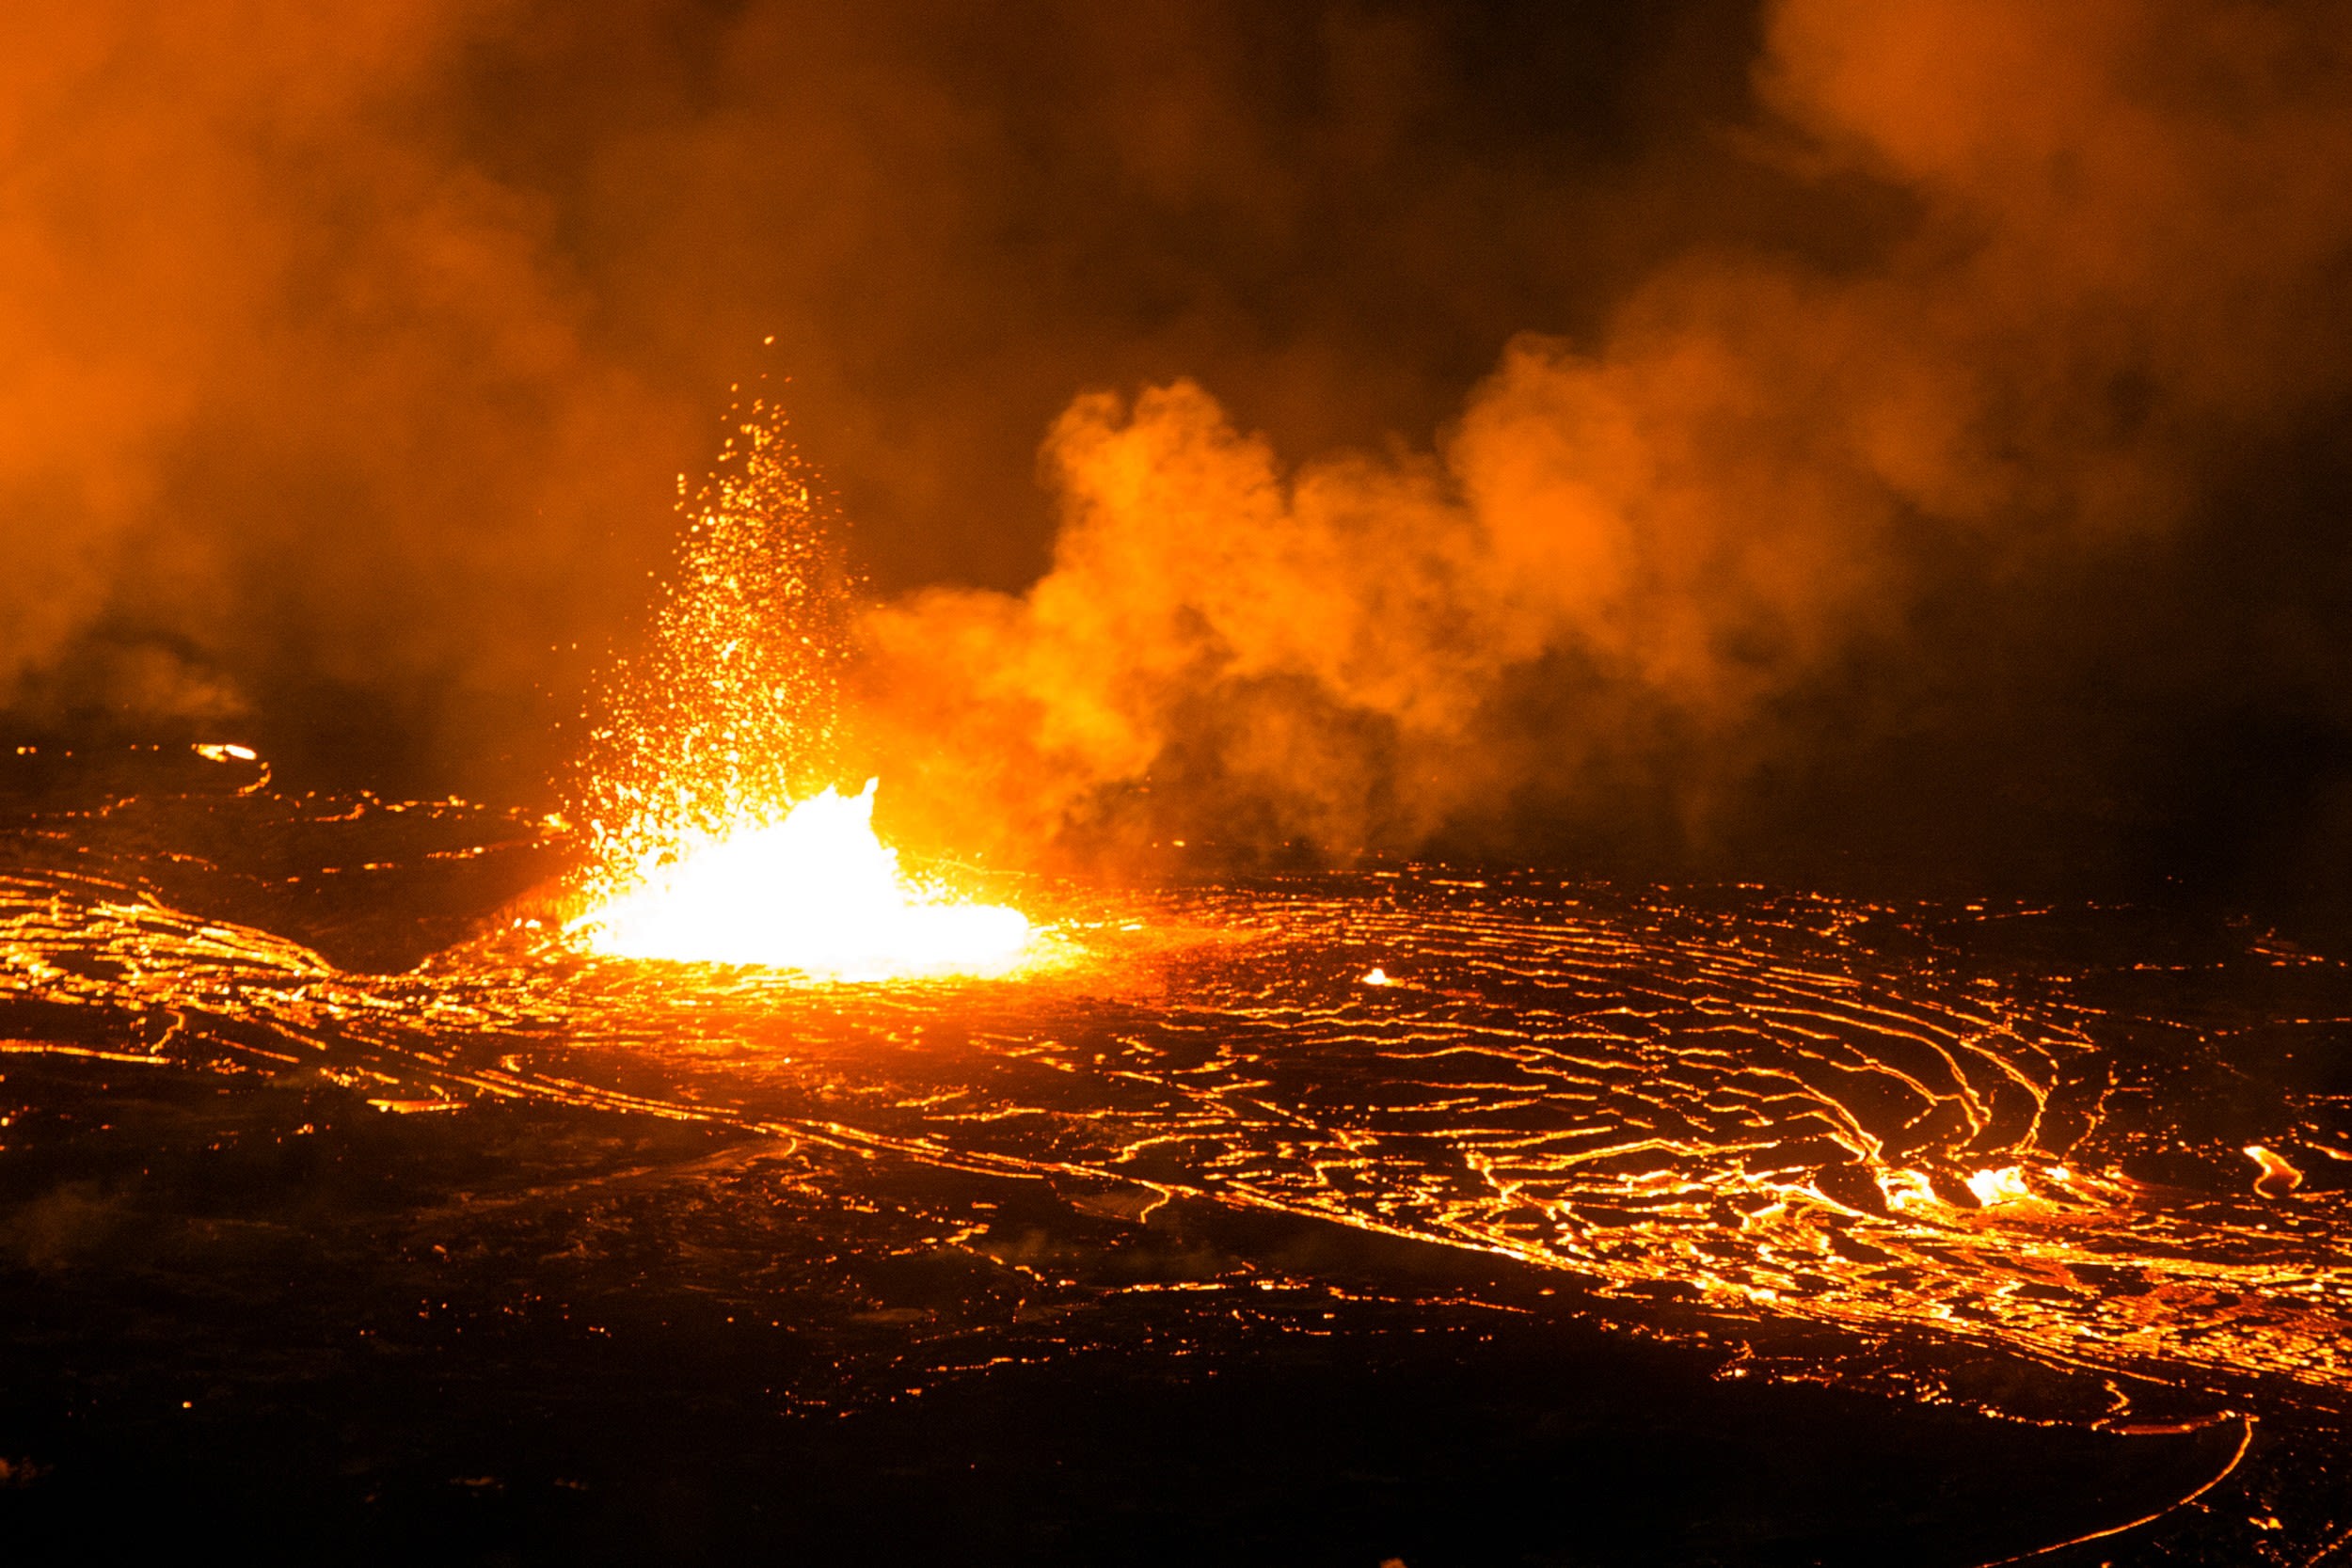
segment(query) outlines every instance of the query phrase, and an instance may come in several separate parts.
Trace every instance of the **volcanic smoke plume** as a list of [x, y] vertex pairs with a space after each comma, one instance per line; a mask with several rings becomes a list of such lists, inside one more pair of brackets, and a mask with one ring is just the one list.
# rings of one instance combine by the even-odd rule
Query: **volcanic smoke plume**
[[406, 0], [325, 10], [259, 1], [156, 9], [126, 5], [11, 7], [0, 28], [0, 698], [35, 727], [119, 713], [134, 722], [260, 721], [287, 735], [286, 700], [305, 696], [327, 739], [383, 760], [405, 722], [446, 743], [501, 751], [491, 719], [513, 715], [553, 641], [579, 636], [581, 607], [617, 619], [630, 602], [627, 555], [607, 542], [627, 522], [628, 457], [678, 421], [583, 340], [585, 303], [548, 245], [547, 206], [455, 155], [434, 100], [500, 23], [490, 9]]
[[[2197, 692], [2217, 671], [2090, 669], [2169, 657], [2140, 643], [2128, 601], [2157, 594], [2178, 553], [2263, 539], [2264, 473], [2336, 420], [2346, 386], [2352, 248], [2352, 10], [2198, 4], [1906, 5], [1796, 0], [1774, 8], [1756, 82], [1779, 120], [1752, 136], [1753, 155], [1899, 186], [1916, 216], [1872, 264], [1837, 270], [1720, 247], [1685, 255], [1635, 289], [1593, 344], [1523, 335], [1474, 393], [1437, 451], [1311, 457], [1293, 467], [1193, 381], [1079, 398], [1055, 424], [1043, 458], [1065, 515], [1051, 573], [1024, 596], [938, 590], [882, 610], [870, 623], [899, 770], [977, 808], [954, 831], [967, 840], [996, 822], [1033, 841], [1069, 817], [1122, 814], [1158, 831], [1299, 835], [1343, 846], [1485, 828], [1526, 796], [1622, 827], [1628, 797], [1654, 801], [1693, 840], [1741, 828], [1788, 771], [1958, 719], [1957, 750], [2025, 742], [2033, 769], [2095, 763], [2105, 735], [2057, 752], [2029, 736], [2039, 661], [2058, 684], [2094, 675], [2126, 707], [2176, 678]], [[2321, 682], [2341, 674], [2341, 645], [2220, 606], [2233, 633], [2303, 644], [2252, 654], [2267, 678]], [[983, 716], [944, 761], [930, 741], [969, 712]], [[2249, 657], [2185, 628], [2200, 657]], [[2088, 622], [2100, 652], [2067, 646]], [[1978, 762], [1975, 782], [2020, 784]]]
[[355, 14], [224, 0], [199, 8], [18, 6], [0, 31], [0, 695], [13, 733], [239, 729], [277, 757], [407, 788], [522, 789], [562, 769], [581, 738], [556, 732], [666, 557], [673, 477], [708, 463], [708, 419], [762, 368], [850, 518], [872, 592], [847, 784], [874, 772], [914, 838], [1022, 855], [1194, 836], [1820, 867], [1834, 850], [1875, 850], [1985, 873], [2042, 859], [2250, 879], [2352, 863], [2352, 678], [2342, 627], [2352, 153], [2352, 8], [2188, 0], [1569, 8], [1157, 1], [1111, 12], [1046, 0], [975, 13], [926, 0], [866, 6], [378, 2]]

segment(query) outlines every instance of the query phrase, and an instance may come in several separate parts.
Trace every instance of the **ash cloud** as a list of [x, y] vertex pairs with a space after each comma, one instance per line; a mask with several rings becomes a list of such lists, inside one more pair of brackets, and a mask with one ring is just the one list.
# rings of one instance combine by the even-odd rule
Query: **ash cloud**
[[2333, 4], [1672, 4], [1005, 5], [384, 0], [355, 16], [223, 0], [159, 16], [131, 6], [18, 7], [0, 59], [0, 701], [22, 734], [236, 724], [279, 757], [385, 787], [526, 790], [564, 768], [587, 677], [646, 619], [677, 475], [707, 467], [733, 388], [764, 373], [840, 495], [870, 578], [861, 749], [910, 834], [1004, 853], [1091, 852], [1186, 835], [1810, 872], [1866, 851], [1984, 872], [2044, 862], [2258, 878], [2352, 860], [2343, 546], [2352, 11]]

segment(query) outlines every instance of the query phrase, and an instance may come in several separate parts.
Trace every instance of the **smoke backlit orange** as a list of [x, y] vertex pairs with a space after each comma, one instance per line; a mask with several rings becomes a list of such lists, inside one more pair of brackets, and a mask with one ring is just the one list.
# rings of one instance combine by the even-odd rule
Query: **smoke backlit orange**
[[1327, 455], [1291, 464], [1191, 380], [1077, 399], [1048, 436], [1043, 460], [1065, 514], [1052, 570], [1025, 596], [942, 590], [885, 607], [868, 620], [880, 761], [931, 752], [914, 788], [946, 837], [1013, 820], [1032, 838], [1123, 809], [1151, 816], [1149, 837], [1226, 830], [1249, 810], [1259, 838], [1413, 845], [1541, 780], [1557, 816], [1583, 800], [1653, 787], [1697, 838], [1715, 801], [1739, 801], [1845, 736], [1803, 716], [1915, 703], [1915, 690], [1867, 684], [1919, 657], [1937, 597], [2072, 570], [2180, 537], [2249, 432], [2275, 431], [2344, 379], [2333, 280], [2351, 230], [2352, 121], [2315, 22], [2276, 8], [2108, 0], [2079, 6], [1788, 0], [1769, 8], [1759, 88], [1781, 118], [1761, 155], [1884, 182], [1916, 206], [1867, 264], [1833, 269], [1772, 251], [1696, 248], [1652, 273], [1588, 339], [1521, 336], [1432, 451]]

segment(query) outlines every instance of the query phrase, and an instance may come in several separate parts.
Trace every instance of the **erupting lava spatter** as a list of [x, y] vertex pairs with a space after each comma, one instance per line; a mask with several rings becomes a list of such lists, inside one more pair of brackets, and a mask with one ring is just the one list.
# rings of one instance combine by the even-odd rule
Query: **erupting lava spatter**
[[871, 826], [876, 780], [851, 798], [822, 783], [836, 757], [839, 665], [845, 635], [850, 585], [816, 473], [791, 445], [781, 412], [756, 399], [722, 450], [716, 470], [685, 511], [689, 524], [644, 655], [616, 661], [596, 699], [598, 712], [576, 800], [596, 853], [572, 931], [596, 950], [623, 957], [775, 966], [836, 980], [1005, 972], [1030, 949], [1030, 925], [1017, 911], [960, 901], [945, 889], [910, 882]]

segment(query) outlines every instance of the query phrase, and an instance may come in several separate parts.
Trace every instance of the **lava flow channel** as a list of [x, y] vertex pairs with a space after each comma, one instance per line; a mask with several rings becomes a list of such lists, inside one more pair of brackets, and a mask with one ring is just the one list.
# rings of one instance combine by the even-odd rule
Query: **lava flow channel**
[[[1076, 1174], [1508, 1255], [1614, 1291], [1878, 1332], [1915, 1330], [2000, 1346], [2050, 1362], [2227, 1392], [2256, 1381], [2329, 1402], [2352, 1383], [2352, 1207], [2342, 1193], [2164, 1190], [2125, 1176], [2115, 1152], [2135, 1139], [2181, 1138], [2196, 1109], [2151, 1090], [2118, 1098], [2144, 1060], [2090, 1016], [1917, 975], [1870, 974], [1835, 932], [1801, 931], [1767, 901], [1702, 926], [1630, 898], [1607, 909], [1542, 880], [1400, 901], [1392, 885], [1357, 877], [1136, 899], [1063, 922], [1095, 951], [1036, 979], [839, 987], [770, 969], [677, 968], [596, 954], [556, 933], [507, 932], [395, 976], [340, 974], [291, 945], [44, 875], [0, 891], [0, 953], [14, 994], [87, 1010], [82, 1038], [170, 1039], [153, 1053], [345, 1073], [384, 1098], [516, 1096], [725, 1122], [1017, 1176]], [[1391, 984], [1363, 983], [1375, 958]]]

